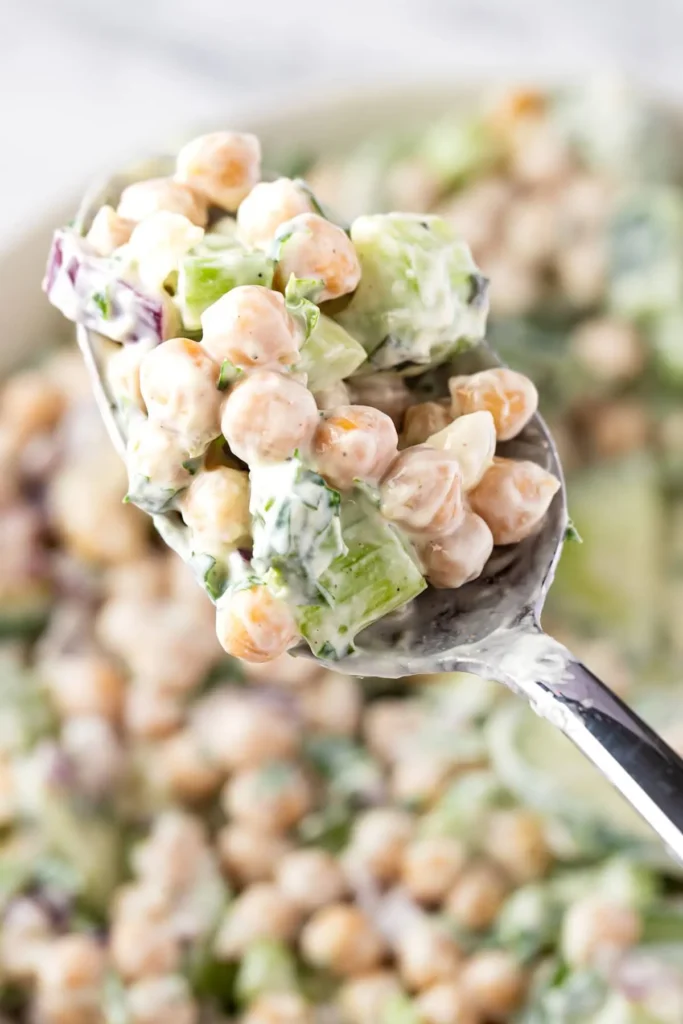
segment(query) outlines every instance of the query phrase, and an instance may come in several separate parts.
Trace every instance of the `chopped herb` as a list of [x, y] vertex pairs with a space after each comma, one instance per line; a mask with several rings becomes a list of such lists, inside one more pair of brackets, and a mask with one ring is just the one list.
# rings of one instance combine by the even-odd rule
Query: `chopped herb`
[[111, 301], [108, 295], [103, 292], [95, 292], [92, 297], [92, 301], [99, 311], [104, 319], [110, 319], [112, 310], [111, 307]]
[[572, 519], [570, 518], [566, 527], [564, 537], [565, 542], [575, 542], [581, 544], [583, 543], [583, 539], [576, 527]]
[[236, 381], [243, 375], [244, 371], [240, 368], [236, 366], [229, 360], [224, 360], [221, 366], [217, 386], [219, 390], [224, 390], [232, 383]]

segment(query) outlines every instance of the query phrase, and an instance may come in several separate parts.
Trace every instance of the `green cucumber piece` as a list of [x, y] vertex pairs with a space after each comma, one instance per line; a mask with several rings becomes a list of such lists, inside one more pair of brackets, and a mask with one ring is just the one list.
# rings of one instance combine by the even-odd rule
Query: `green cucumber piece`
[[351, 336], [344, 328], [329, 317], [321, 314], [317, 324], [302, 349], [298, 369], [306, 373], [309, 389], [314, 392], [328, 388], [352, 375], [366, 360], [366, 352], [362, 345]]
[[642, 657], [653, 652], [658, 643], [663, 600], [662, 581], [666, 537], [663, 497], [659, 488], [657, 468], [649, 457], [634, 456], [620, 462], [589, 469], [570, 479], [568, 489], [570, 514], [584, 543], [566, 545], [546, 608], [553, 621], [560, 621], [582, 635], [611, 637], [628, 653]]
[[176, 298], [185, 328], [197, 331], [201, 326], [201, 316], [205, 310], [230, 290], [241, 285], [259, 285], [270, 288], [273, 280], [273, 261], [260, 251], [250, 251], [229, 241], [222, 249], [214, 243], [209, 245], [204, 242], [183, 258], [180, 265]]
[[413, 599], [426, 588], [426, 583], [411, 555], [396, 532], [361, 492], [355, 492], [351, 497], [343, 499], [341, 505], [341, 531], [348, 552], [337, 557], [320, 576], [321, 589], [328, 595], [329, 603], [303, 606], [298, 609], [298, 621], [302, 634], [316, 655], [329, 660], [335, 660], [352, 650], [355, 636], [373, 622], [396, 610]]

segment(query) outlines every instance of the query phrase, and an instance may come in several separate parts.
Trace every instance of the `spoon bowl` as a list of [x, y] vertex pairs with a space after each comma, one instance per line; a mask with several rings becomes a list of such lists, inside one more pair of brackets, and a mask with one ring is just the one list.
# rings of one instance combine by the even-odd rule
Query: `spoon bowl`
[[[560, 461], [546, 425], [537, 414], [518, 437], [500, 448], [502, 454], [537, 462], [562, 482], [538, 533], [516, 546], [495, 551], [482, 577], [455, 591], [429, 588], [404, 610], [373, 625], [358, 635], [356, 652], [329, 667], [352, 674], [390, 677], [461, 670], [498, 681], [525, 697], [536, 711], [565, 733], [641, 814], [678, 858], [683, 861], [683, 761], [632, 711], [562, 645], [543, 633], [538, 620], [560, 556], [568, 523], [566, 493]], [[107, 384], [105, 366], [116, 345], [79, 324], [76, 335], [91, 377], [95, 397], [116, 451], [125, 456], [125, 426]], [[101, 204], [116, 205], [122, 189], [135, 180], [171, 173], [172, 159], [161, 156], [110, 178], [87, 193], [76, 216], [76, 227], [85, 233]], [[456, 373], [469, 373], [501, 364], [493, 351], [484, 343], [432, 374], [432, 385], [445, 394], [448, 377]], [[154, 522], [164, 541], [186, 561], [190, 555], [186, 529], [176, 512], [155, 515]], [[303, 647], [292, 653], [311, 656]]]

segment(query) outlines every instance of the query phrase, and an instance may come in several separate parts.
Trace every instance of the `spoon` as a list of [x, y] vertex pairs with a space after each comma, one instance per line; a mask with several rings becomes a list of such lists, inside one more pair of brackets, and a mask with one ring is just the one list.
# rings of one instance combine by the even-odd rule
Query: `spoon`
[[[370, 626], [357, 637], [355, 652], [330, 667], [354, 675], [392, 678], [409, 675], [461, 671], [496, 680], [527, 699], [533, 709], [569, 737], [644, 818], [676, 856], [683, 861], [683, 761], [668, 745], [565, 647], [541, 631], [540, 614], [557, 566], [569, 523], [565, 485], [558, 455], [545, 423], [537, 414], [517, 438], [499, 447], [499, 454], [534, 461], [555, 475], [562, 482], [539, 532], [513, 548], [497, 549], [480, 578], [455, 591], [429, 588], [405, 609]], [[125, 456], [125, 428], [107, 384], [104, 369], [109, 353], [119, 346], [79, 325], [76, 336], [91, 376], [96, 401], [117, 452]], [[171, 173], [172, 160], [162, 157], [126, 173], [115, 175], [86, 194], [76, 218], [76, 227], [85, 232], [102, 203], [116, 204], [123, 188], [135, 180]], [[503, 364], [486, 344], [481, 344], [425, 378], [437, 393], [447, 393], [447, 377]], [[183, 558], [190, 559], [186, 531], [177, 513], [155, 515], [154, 522], [163, 539]], [[292, 653], [312, 657], [303, 646]]]

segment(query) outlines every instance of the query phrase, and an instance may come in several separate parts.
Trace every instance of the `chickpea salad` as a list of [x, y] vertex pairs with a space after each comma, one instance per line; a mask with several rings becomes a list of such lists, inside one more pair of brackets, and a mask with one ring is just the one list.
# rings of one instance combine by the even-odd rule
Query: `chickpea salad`
[[[214, 608], [182, 561], [161, 545], [148, 516], [123, 499], [128, 486], [124, 467], [108, 444], [79, 353], [65, 345], [0, 382], [0, 1020], [5, 1024], [680, 1024], [683, 1019], [683, 883], [677, 867], [570, 744], [503, 688], [461, 675], [399, 681], [355, 680], [300, 658], [244, 665], [225, 655], [215, 637]], [[662, 554], [683, 551], [683, 380], [680, 343], [683, 175], [672, 117], [640, 96], [592, 89], [555, 94], [517, 89], [453, 112], [403, 138], [371, 138], [343, 157], [276, 153], [269, 164], [293, 180], [303, 172], [318, 196], [352, 221], [365, 212], [399, 209], [439, 213], [467, 238], [491, 285], [490, 337], [511, 365], [535, 381], [566, 465], [572, 513], [584, 543], [566, 545], [548, 607], [549, 627], [683, 751], [680, 561]], [[405, 381], [387, 371], [353, 379], [354, 401], [397, 416]]]
[[57, 231], [44, 285], [50, 299], [67, 317], [120, 344], [108, 363], [109, 383], [127, 427], [128, 500], [156, 516], [171, 514], [186, 527], [185, 553], [217, 606], [217, 633], [226, 652], [255, 663], [274, 659], [304, 639], [316, 656], [332, 662], [350, 653], [360, 630], [414, 600], [426, 586], [457, 588], [483, 574], [494, 545], [517, 544], [537, 531], [560, 482], [538, 465], [496, 456], [496, 444], [516, 437], [536, 411], [538, 398], [533, 382], [514, 370], [497, 368], [449, 379], [450, 397], [425, 400], [420, 390], [423, 374], [481, 341], [485, 331], [488, 285], [459, 236], [445, 218], [395, 213], [358, 216], [347, 229], [332, 221], [303, 179], [261, 181], [260, 146], [255, 136], [217, 131], [191, 141], [178, 154], [173, 177], [138, 181], [124, 189], [117, 208], [102, 206], [84, 238], [74, 228]]

